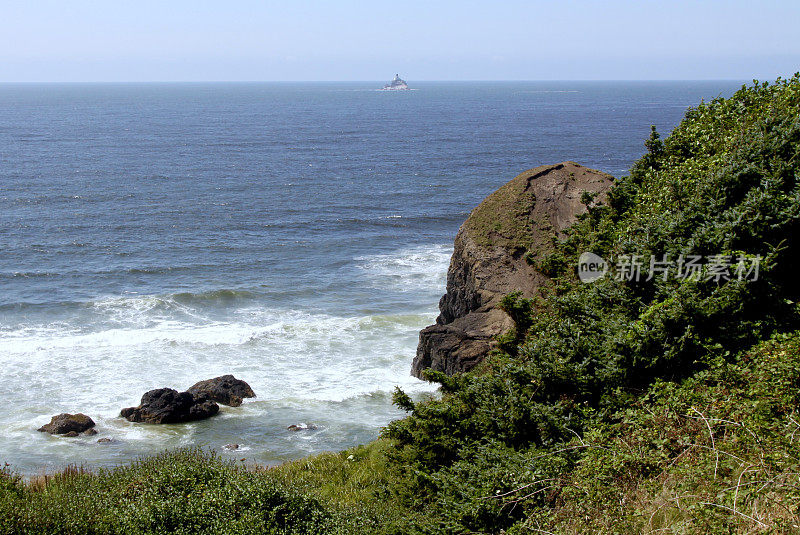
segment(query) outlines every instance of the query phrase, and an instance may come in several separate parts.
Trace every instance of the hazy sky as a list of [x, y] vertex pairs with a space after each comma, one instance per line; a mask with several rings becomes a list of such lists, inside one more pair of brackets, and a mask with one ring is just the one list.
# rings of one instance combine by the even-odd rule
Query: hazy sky
[[272, 1], [228, 0], [48, 1], [0, 0], [0, 81], [369, 80], [388, 80], [398, 71], [408, 80], [664, 79], [771, 79], [800, 70], [800, 0], [630, 1], [494, 1], [442, 0], [348, 1], [294, 0]]

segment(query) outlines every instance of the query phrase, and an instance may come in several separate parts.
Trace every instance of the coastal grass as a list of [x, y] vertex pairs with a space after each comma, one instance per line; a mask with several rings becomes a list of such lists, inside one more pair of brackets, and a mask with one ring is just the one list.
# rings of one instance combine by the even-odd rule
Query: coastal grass
[[537, 510], [526, 519], [524, 527], [548, 526], [549, 531], [560, 533], [797, 533], [800, 529], [800, 343], [800, 333], [778, 336], [749, 350], [733, 361], [717, 360], [709, 368], [679, 383], [657, 381], [648, 391], [615, 414], [611, 420], [588, 431], [571, 445], [584, 447], [584, 453], [571, 470], [555, 483], [553, 507]]
[[233, 462], [223, 461], [212, 452], [204, 452], [198, 449], [183, 449], [146, 458], [123, 467], [93, 472], [71, 469], [26, 483], [6, 470], [0, 478], [0, 534], [49, 533], [99, 534], [104, 533], [180, 533], [268, 534], [329, 533], [331, 517], [315, 499], [289, 487], [276, 484], [270, 479]]
[[25, 479], [6, 468], [0, 472], [0, 534], [33, 533], [208, 533], [241, 534], [393, 533], [392, 523], [403, 524], [414, 514], [391, 499], [391, 488], [398, 483], [386, 454], [391, 445], [384, 439], [337, 453], [325, 453], [275, 467], [251, 466], [220, 458], [215, 452], [194, 448], [179, 449], [148, 457], [118, 468], [93, 471], [79, 467], [69, 467], [57, 472]]

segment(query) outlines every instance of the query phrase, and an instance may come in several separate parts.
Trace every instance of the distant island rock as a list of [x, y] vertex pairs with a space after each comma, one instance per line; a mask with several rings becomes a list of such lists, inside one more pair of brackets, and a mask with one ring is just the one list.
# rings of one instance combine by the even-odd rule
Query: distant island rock
[[410, 89], [406, 82], [399, 77], [399, 74], [396, 74], [394, 79], [390, 83], [386, 85], [381, 89], [387, 91], [404, 90]]
[[527, 298], [533, 297], [551, 280], [535, 268], [536, 261], [552, 250], [553, 240], [563, 238], [564, 232], [587, 209], [580, 199], [585, 191], [596, 195], [596, 203], [603, 200], [613, 181], [610, 175], [569, 162], [539, 167], [526, 171], [499, 188], [474, 209], [457, 233], [447, 277], [446, 293], [439, 302], [440, 313], [435, 324], [421, 331], [416, 355], [412, 365], [412, 375], [419, 377], [428, 368], [449, 374], [471, 370], [494, 348], [496, 336], [509, 330], [513, 325], [512, 320], [496, 306], [506, 294], [518, 290]]

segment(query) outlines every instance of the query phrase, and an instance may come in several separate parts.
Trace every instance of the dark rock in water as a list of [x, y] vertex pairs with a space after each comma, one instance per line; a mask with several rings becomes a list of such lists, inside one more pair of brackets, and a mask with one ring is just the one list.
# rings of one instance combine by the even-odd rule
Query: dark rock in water
[[499, 188], [474, 209], [457, 233], [447, 277], [446, 293], [439, 302], [440, 314], [435, 324], [421, 331], [417, 353], [412, 366], [412, 374], [418, 377], [428, 368], [450, 374], [467, 371], [479, 363], [496, 344], [495, 337], [513, 327], [513, 321], [496, 306], [506, 294], [519, 290], [525, 298], [535, 297], [552, 284], [549, 277], [536, 267], [553, 248], [555, 240], [563, 239], [566, 231], [587, 209], [581, 199], [584, 192], [595, 195], [594, 203], [602, 202], [614, 179], [609, 175], [569, 161], [558, 164], [543, 166], [526, 171]]
[[238, 445], [240, 444], [225, 444], [223, 447], [223, 449], [230, 450], [238, 450], [240, 446]]
[[95, 429], [91, 428], [93, 429], [89, 429], [84, 432], [85, 435], [90, 436], [97, 435], [98, 433]]
[[287, 427], [288, 430], [292, 431], [315, 430], [318, 428], [315, 424], [307, 424], [301, 423], [299, 424], [293, 424]]
[[105, 437], [97, 440], [97, 443], [110, 443], [114, 441], [111, 438]]
[[226, 375], [198, 382], [186, 391], [195, 395], [204, 394], [209, 399], [221, 404], [235, 407], [241, 405], [243, 398], [252, 398], [256, 396], [252, 389], [245, 381], [237, 379], [232, 375]]
[[204, 419], [216, 415], [219, 411], [219, 406], [213, 401], [202, 395], [194, 395], [188, 392], [178, 392], [173, 389], [163, 388], [150, 391], [144, 394], [138, 407], [132, 407], [123, 409], [120, 414], [131, 422], [153, 423], [157, 424], [180, 423]]
[[75, 414], [62, 413], [51, 418], [51, 422], [38, 429], [37, 431], [72, 437], [77, 436], [81, 433], [92, 434], [97, 434], [92, 428], [96, 425], [94, 421], [86, 415], [81, 413]]

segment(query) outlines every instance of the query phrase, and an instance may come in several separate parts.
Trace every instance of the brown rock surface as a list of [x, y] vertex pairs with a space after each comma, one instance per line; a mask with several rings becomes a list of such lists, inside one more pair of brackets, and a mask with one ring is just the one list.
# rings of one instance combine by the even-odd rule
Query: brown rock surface
[[429, 368], [451, 374], [471, 369], [485, 357], [494, 345], [494, 338], [513, 326], [509, 317], [495, 306], [506, 294], [518, 290], [526, 297], [533, 297], [551, 282], [526, 259], [526, 255], [538, 260], [553, 249], [554, 240], [564, 238], [564, 232], [587, 209], [580, 199], [585, 191], [596, 194], [596, 202], [602, 202], [613, 181], [610, 175], [569, 161], [557, 164], [542, 166], [521, 173], [489, 196], [473, 211], [458, 231], [448, 272], [446, 294], [439, 300], [440, 314], [435, 324], [422, 330], [416, 356], [412, 366], [412, 374], [420, 378], [423, 370]]
[[159, 424], [178, 423], [200, 420], [214, 416], [219, 412], [219, 406], [213, 401], [203, 396], [196, 396], [188, 392], [178, 392], [173, 389], [163, 388], [149, 391], [143, 395], [139, 406], [122, 409], [121, 416], [132, 422], [138, 422]]
[[92, 428], [95, 426], [95, 422], [88, 416], [81, 413], [73, 414], [63, 413], [52, 417], [50, 422], [37, 430], [43, 432], [72, 437], [77, 436], [81, 433], [90, 434], [97, 434]]
[[200, 395], [204, 395], [211, 400], [221, 404], [235, 407], [241, 405], [244, 398], [252, 398], [256, 396], [251, 387], [244, 381], [236, 378], [232, 375], [225, 375], [218, 377], [198, 382], [186, 391], [196, 396]]

